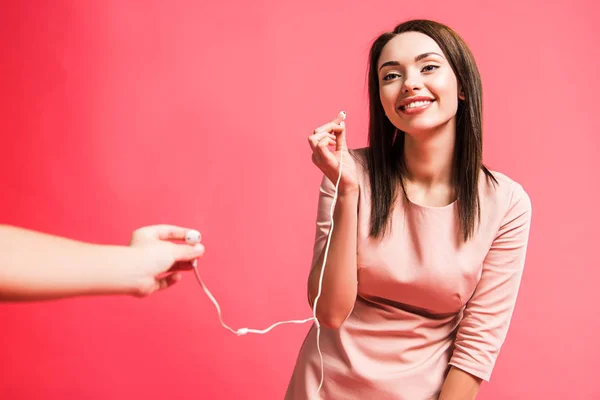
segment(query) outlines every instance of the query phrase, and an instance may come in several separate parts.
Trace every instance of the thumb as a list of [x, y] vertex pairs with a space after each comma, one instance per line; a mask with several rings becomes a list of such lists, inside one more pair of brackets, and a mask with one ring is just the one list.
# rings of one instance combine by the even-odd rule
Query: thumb
[[205, 247], [200, 243], [193, 246], [182, 244], [176, 245], [176, 252], [175, 257], [177, 262], [187, 261], [191, 261], [203, 255], [205, 251]]
[[339, 125], [343, 127], [343, 131], [337, 135], [336, 142], [336, 151], [340, 151], [345, 150], [347, 149], [346, 140], [346, 128], [345, 121], [341, 121]]
[[344, 111], [340, 111], [336, 117], [333, 122], [334, 122], [338, 124], [342, 121], [346, 119], [346, 112]]

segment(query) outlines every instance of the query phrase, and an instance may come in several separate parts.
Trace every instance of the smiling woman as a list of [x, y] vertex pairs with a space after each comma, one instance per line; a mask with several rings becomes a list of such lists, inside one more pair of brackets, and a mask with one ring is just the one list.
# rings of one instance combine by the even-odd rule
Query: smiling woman
[[[481, 80], [471, 52], [457, 34], [446, 26], [429, 20], [408, 21], [376, 39], [371, 49], [369, 69], [370, 118], [368, 148], [348, 152], [343, 114], [317, 129], [309, 139], [315, 163], [324, 174], [321, 186], [313, 261], [308, 286], [310, 304], [318, 293], [318, 278], [325, 267], [317, 317], [324, 327], [320, 347], [323, 355], [326, 379], [320, 388], [320, 360], [314, 325], [302, 346], [285, 398], [291, 400], [311, 398], [317, 392], [325, 399], [463, 400], [475, 398], [482, 380], [488, 380], [507, 333], [519, 289], [529, 235], [531, 208], [529, 197], [520, 184], [498, 172], [491, 172], [482, 165]], [[330, 227], [329, 212], [334, 197], [333, 172], [339, 169], [340, 156], [345, 160], [334, 213], [334, 226], [324, 267], [324, 248]]]

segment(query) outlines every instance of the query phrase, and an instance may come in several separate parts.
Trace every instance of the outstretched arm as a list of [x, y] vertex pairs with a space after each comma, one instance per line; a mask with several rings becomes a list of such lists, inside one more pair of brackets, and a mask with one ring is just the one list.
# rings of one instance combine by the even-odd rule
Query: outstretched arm
[[139, 229], [134, 232], [129, 246], [92, 244], [11, 226], [0, 225], [0, 300], [11, 301], [43, 300], [86, 295], [98, 295], [121, 294], [144, 296], [174, 284], [180, 277], [179, 269], [191, 268], [191, 262], [203, 254], [204, 248], [200, 243], [195, 246], [171, 242], [171, 240], [184, 240], [189, 229], [165, 225], [150, 226]]

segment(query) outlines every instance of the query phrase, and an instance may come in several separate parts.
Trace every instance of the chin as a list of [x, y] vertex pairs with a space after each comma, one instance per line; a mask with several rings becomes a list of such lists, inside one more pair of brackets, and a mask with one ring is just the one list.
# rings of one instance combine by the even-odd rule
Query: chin
[[395, 127], [399, 130], [411, 136], [416, 137], [435, 133], [441, 130], [454, 120], [453, 119], [445, 120], [441, 120], [437, 118], [429, 118], [422, 116], [426, 118], [413, 118], [409, 123], [403, 118], [396, 118], [396, 121], [392, 121]]
[[425, 121], [417, 123], [405, 124], [393, 124], [401, 131], [402, 131], [408, 135], [416, 137], [421, 136], [438, 131], [445, 124], [441, 123], [436, 123], [429, 121]]

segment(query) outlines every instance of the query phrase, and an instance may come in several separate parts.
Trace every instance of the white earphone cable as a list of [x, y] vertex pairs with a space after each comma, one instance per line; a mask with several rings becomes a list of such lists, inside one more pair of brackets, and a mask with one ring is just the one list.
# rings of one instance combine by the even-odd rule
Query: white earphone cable
[[216, 307], [221, 325], [234, 334], [241, 336], [250, 333], [261, 334], [265, 334], [277, 326], [289, 323], [302, 324], [313, 320], [317, 329], [316, 337], [318, 354], [319, 352], [321, 371], [321, 379], [315, 395], [317, 399], [324, 382], [324, 364], [323, 355], [320, 346], [320, 338], [321, 326], [316, 316], [317, 304], [322, 292], [322, 287], [325, 268], [332, 234], [334, 225], [334, 211], [338, 195], [339, 184], [342, 176], [343, 164], [343, 153], [345, 149], [343, 147], [340, 153], [339, 168], [339, 174], [336, 183], [334, 197], [330, 209], [330, 220], [331, 224], [326, 243], [324, 257], [319, 280], [318, 292], [313, 305], [313, 317], [301, 320], [291, 320], [278, 322], [263, 330], [247, 328], [240, 328], [236, 330], [227, 325], [223, 320], [221, 309], [217, 301], [204, 283], [198, 271], [197, 264], [193, 263], [195, 275], [198, 281], [206, 294]]
[[334, 211], [337, 199], [339, 184], [342, 176], [343, 164], [343, 154], [344, 148], [341, 149], [340, 156], [340, 161], [339, 174], [336, 182], [334, 196], [330, 209], [330, 220], [331, 224], [326, 244], [323, 262], [320, 275], [318, 293], [315, 299], [313, 307], [313, 316], [317, 330], [317, 349], [319, 354], [321, 367], [321, 380], [315, 395], [317, 399], [320, 391], [324, 382], [324, 361], [320, 346], [320, 335], [321, 327], [316, 315], [317, 304], [322, 292], [322, 286], [325, 268], [332, 234], [334, 226]]

